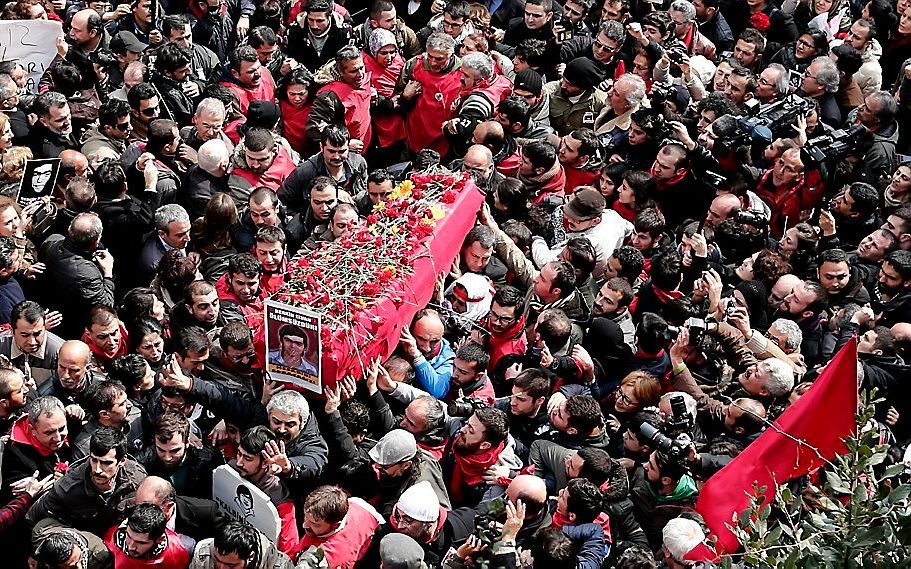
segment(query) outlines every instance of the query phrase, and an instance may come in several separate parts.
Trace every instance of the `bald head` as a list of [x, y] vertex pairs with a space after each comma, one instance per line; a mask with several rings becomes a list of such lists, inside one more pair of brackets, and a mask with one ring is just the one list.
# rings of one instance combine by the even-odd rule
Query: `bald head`
[[478, 124], [475, 129], [473, 135], [473, 143], [476, 144], [486, 146], [496, 153], [502, 148], [505, 141], [505, 133], [502, 125], [498, 122], [494, 120], [489, 120]]
[[739, 398], [732, 403], [737, 406], [741, 411], [749, 413], [761, 418], [766, 418], [766, 410], [764, 405], [760, 402], [754, 399], [748, 398]]
[[710, 205], [706, 218], [706, 225], [710, 227], [715, 227], [725, 220], [729, 218], [734, 212], [739, 210], [741, 205], [740, 199], [732, 194], [723, 194], [714, 198]]
[[62, 345], [58, 353], [57, 372], [58, 380], [63, 388], [71, 391], [80, 392], [87, 387], [88, 368], [91, 357], [91, 352], [89, 346], [80, 340], [69, 340]]
[[895, 341], [911, 341], [911, 323], [901, 322], [896, 324], [891, 327], [891, 331]]
[[83, 213], [76, 216], [70, 224], [68, 232], [68, 238], [76, 245], [86, 251], [93, 251], [97, 248], [102, 232], [103, 226], [99, 217], [93, 213]]
[[473, 144], [467, 151], [463, 161], [467, 162], [470, 161], [474, 164], [482, 164], [488, 166], [493, 165], [493, 155], [491, 150], [486, 146], [479, 144]]
[[79, 340], [69, 340], [62, 345], [58, 353], [58, 359], [64, 359], [86, 365], [91, 357], [91, 350], [87, 344]]
[[84, 154], [75, 150], [68, 149], [61, 152], [59, 156], [61, 160], [60, 167], [60, 175], [58, 178], [58, 183], [64, 186], [66, 181], [74, 177], [86, 175], [89, 165], [88, 160]]
[[802, 282], [802, 279], [792, 274], [785, 274], [780, 277], [773, 286], [769, 298], [769, 302], [774, 311], [781, 307], [782, 301], [787, 295], [791, 293], [796, 286]]
[[135, 503], [150, 503], [162, 506], [166, 503], [174, 500], [174, 488], [169, 481], [157, 476], [147, 476], [141, 483], [137, 489], [135, 495]]
[[547, 489], [544, 480], [536, 476], [524, 474], [516, 476], [512, 481], [507, 488], [506, 493], [509, 500], [514, 503], [518, 500], [522, 500], [526, 505], [527, 509], [526, 514], [527, 518], [536, 516], [547, 500]]

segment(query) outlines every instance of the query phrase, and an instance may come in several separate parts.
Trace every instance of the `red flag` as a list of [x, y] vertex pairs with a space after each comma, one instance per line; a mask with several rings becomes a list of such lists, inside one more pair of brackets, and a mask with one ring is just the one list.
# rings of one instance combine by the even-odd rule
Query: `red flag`
[[[717, 539], [718, 553], [733, 553], [740, 547], [737, 539], [725, 524], [731, 524], [732, 514], [740, 515], [748, 506], [754, 483], [768, 488], [764, 504], [770, 501], [777, 486], [822, 466], [824, 462], [813, 449], [794, 441], [771, 427], [767, 427], [764, 433], [733, 460], [708, 480], [701, 490], [696, 507]], [[816, 448], [825, 459], [830, 460], [836, 455], [846, 453], [844, 440], [855, 433], [858, 390], [856, 375], [856, 339], [852, 339], [830, 362], [811, 388], [783, 413], [774, 423], [780, 430]]]

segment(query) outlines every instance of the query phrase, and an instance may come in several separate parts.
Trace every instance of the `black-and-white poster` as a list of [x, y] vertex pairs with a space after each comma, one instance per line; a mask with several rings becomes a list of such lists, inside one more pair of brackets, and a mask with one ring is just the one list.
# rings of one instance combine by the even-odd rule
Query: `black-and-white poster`
[[213, 471], [213, 498], [222, 514], [230, 520], [243, 522], [254, 527], [275, 543], [281, 528], [281, 519], [275, 507], [266, 494], [244, 479], [230, 465], [221, 465]]
[[60, 158], [46, 158], [27, 161], [21, 182], [17, 199], [21, 203], [26, 203], [31, 200], [51, 196], [60, 167]]

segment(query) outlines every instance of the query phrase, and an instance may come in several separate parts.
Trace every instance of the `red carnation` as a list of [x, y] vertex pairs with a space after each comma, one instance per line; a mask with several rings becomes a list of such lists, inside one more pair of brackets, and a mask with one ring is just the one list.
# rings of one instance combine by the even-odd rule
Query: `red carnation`
[[763, 33], [766, 33], [770, 27], [771, 23], [768, 15], [762, 12], [757, 13], [752, 15], [749, 21], [751, 26]]

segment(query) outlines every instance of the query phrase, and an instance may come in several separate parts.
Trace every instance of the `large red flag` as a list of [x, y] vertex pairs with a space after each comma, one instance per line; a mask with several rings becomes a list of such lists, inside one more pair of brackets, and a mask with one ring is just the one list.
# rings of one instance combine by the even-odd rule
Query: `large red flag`
[[717, 539], [718, 553], [732, 553], [740, 547], [736, 538], [726, 525], [731, 523], [733, 513], [741, 514], [748, 506], [754, 482], [767, 487], [765, 503], [770, 501], [777, 486], [823, 465], [823, 461], [813, 449], [785, 436], [782, 432], [801, 440], [813, 447], [827, 460], [847, 451], [843, 440], [854, 434], [856, 428], [857, 396], [856, 364], [857, 360], [856, 340], [852, 339], [839, 352], [820, 375], [812, 387], [780, 416], [774, 424], [781, 432], [770, 427], [738, 456], [708, 480], [701, 490], [696, 507]]

